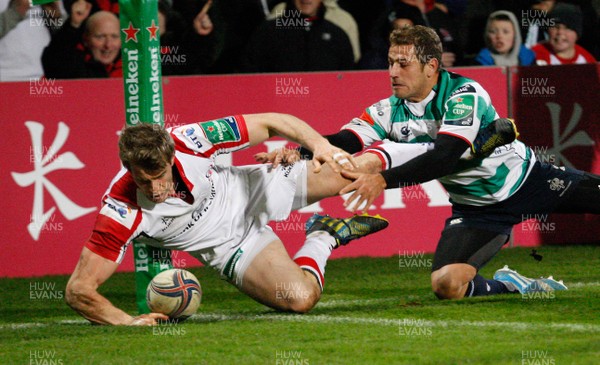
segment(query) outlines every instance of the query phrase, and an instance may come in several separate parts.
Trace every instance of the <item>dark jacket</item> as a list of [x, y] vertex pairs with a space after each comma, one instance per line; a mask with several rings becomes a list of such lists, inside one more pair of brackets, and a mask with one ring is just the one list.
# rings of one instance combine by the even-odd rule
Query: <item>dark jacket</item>
[[289, 1], [284, 15], [272, 20], [265, 21], [252, 36], [246, 50], [242, 70], [246, 72], [279, 72], [348, 70], [354, 67], [352, 47], [346, 34], [342, 29], [323, 18], [325, 9], [322, 4], [317, 16], [313, 18], [303, 17]]

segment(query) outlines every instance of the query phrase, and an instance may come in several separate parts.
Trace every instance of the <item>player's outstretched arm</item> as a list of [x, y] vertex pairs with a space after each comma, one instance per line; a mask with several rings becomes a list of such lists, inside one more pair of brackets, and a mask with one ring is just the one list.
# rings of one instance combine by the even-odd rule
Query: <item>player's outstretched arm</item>
[[65, 298], [68, 305], [81, 315], [90, 321], [97, 324], [124, 325], [155, 325], [157, 320], [166, 320], [169, 318], [163, 314], [154, 313], [133, 317], [114, 306], [110, 301], [98, 293], [97, 289], [103, 283], [112, 275], [118, 266], [118, 263], [113, 262], [98, 255], [84, 247], [78, 263], [67, 285]]
[[351, 170], [358, 166], [350, 154], [333, 145], [305, 122], [298, 118], [288, 114], [272, 113], [266, 113], [264, 114], [256, 114], [244, 115], [248, 130], [250, 142], [251, 146], [258, 144], [274, 136], [279, 136], [303, 146], [313, 152], [313, 163], [315, 167], [315, 172], [320, 171], [322, 162], [330, 165], [334, 171], [339, 172], [341, 167]]

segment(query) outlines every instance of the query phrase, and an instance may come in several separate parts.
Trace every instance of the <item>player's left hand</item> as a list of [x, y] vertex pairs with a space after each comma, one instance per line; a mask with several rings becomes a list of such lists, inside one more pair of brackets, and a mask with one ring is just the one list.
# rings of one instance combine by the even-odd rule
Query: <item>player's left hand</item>
[[326, 142], [314, 149], [312, 162], [314, 167], [314, 173], [320, 173], [322, 166], [322, 164], [327, 163], [335, 172], [339, 173], [342, 168], [346, 170], [352, 170], [359, 167], [352, 155], [347, 152]]
[[347, 171], [342, 171], [342, 176], [346, 178], [354, 181], [342, 189], [339, 193], [341, 195], [352, 192], [354, 193], [344, 202], [344, 207], [348, 207], [354, 202], [355, 202], [350, 210], [354, 212], [358, 211], [361, 206], [363, 206], [362, 212], [365, 213], [374, 201], [384, 190], [386, 186], [385, 180], [381, 174], [373, 174], [359, 173]]
[[272, 163], [272, 167], [274, 168], [281, 164], [285, 166], [295, 163], [301, 159], [300, 152], [296, 149], [292, 149], [284, 147], [270, 152], [269, 153], [263, 152], [258, 153], [254, 155], [255, 160], [260, 163]]

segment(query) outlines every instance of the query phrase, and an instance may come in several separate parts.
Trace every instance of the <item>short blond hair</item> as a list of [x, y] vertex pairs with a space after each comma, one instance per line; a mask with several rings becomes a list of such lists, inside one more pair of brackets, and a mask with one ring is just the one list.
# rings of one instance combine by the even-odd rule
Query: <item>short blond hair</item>
[[135, 126], [127, 127], [123, 129], [119, 139], [119, 156], [124, 166], [130, 171], [133, 165], [142, 169], [142, 170], [150, 172], [162, 170], [170, 164], [174, 155], [175, 149], [174, 142], [169, 133], [161, 126], [156, 124], [141, 123]]

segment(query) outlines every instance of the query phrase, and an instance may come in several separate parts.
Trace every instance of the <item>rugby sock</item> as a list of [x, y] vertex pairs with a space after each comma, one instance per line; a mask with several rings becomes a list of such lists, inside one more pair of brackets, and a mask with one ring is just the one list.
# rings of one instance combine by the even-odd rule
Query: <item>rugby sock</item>
[[304, 244], [296, 254], [293, 259], [294, 261], [300, 268], [309, 272], [315, 276], [322, 290], [324, 286], [324, 276], [326, 263], [336, 243], [334, 237], [323, 231], [317, 231], [308, 235]]
[[502, 282], [495, 280], [488, 280], [484, 278], [480, 275], [476, 275], [473, 280], [469, 282], [465, 296], [470, 297], [477, 296], [496, 295], [494, 294], [512, 293]]

